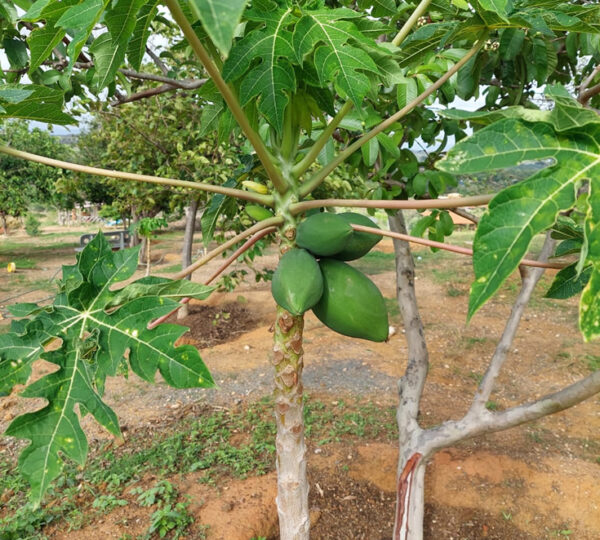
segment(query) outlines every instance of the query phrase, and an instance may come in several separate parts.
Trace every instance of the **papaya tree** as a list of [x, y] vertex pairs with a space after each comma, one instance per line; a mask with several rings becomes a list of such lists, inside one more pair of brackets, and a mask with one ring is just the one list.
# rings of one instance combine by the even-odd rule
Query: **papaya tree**
[[[383, 341], [387, 339], [387, 316], [381, 294], [369, 279], [343, 262], [366, 254], [383, 234], [405, 242], [412, 237], [375, 228], [362, 214], [313, 211], [325, 208], [439, 209], [489, 204], [476, 233], [473, 258], [476, 278], [471, 291], [470, 318], [519, 265], [531, 265], [504, 333], [466, 417], [424, 430], [418, 423], [419, 404], [429, 365], [415, 294], [409, 252], [399, 243], [398, 291], [409, 347], [407, 369], [399, 384], [398, 426], [400, 450], [395, 538], [422, 539], [425, 463], [436, 451], [468, 437], [513, 426], [571, 406], [600, 391], [600, 372], [533, 402], [494, 413], [484, 408], [530, 294], [553, 251], [550, 233], [538, 261], [523, 259], [534, 236], [554, 229], [554, 236], [577, 232], [579, 261], [562, 270], [553, 286], [554, 294], [581, 293], [580, 327], [586, 341], [598, 337], [598, 275], [596, 182], [598, 114], [583, 106], [593, 102], [598, 69], [588, 64], [579, 104], [566, 96], [553, 95], [554, 110], [542, 111], [521, 106], [524, 94], [559, 65], [556, 47], [569, 49], [569, 60], [561, 65], [567, 79], [570, 65], [597, 53], [600, 8], [580, 2], [554, 5], [543, 0], [456, 2], [422, 0], [417, 6], [403, 2], [296, 0], [164, 1], [169, 17], [159, 14], [158, 1], [45, 1], [0, 2], [0, 27], [10, 67], [0, 88], [1, 115], [64, 123], [95, 94], [121, 103], [201, 85], [203, 129], [242, 136], [250, 157], [232, 187], [79, 165], [1, 145], [2, 154], [82, 173], [200, 191], [244, 201], [259, 220], [181, 272], [178, 278], [245, 240], [228, 261], [273, 232], [282, 256], [271, 287], [278, 304], [274, 327], [275, 402], [279, 524], [282, 539], [308, 538], [310, 524], [302, 405], [303, 316], [309, 308], [332, 330], [360, 339]], [[59, 370], [28, 386], [23, 396], [47, 398], [47, 407], [14, 420], [6, 434], [32, 441], [20, 456], [20, 468], [31, 483], [33, 499], [39, 503], [47, 486], [61, 472], [63, 455], [82, 464], [88, 447], [74, 405], [114, 433], [120, 432], [115, 413], [101, 400], [105, 381], [126, 358], [132, 370], [149, 381], [158, 369], [168, 383], [179, 387], [210, 386], [212, 382], [195, 349], [172, 346], [183, 329], [160, 323], [183, 297], [205, 298], [211, 287], [149, 276], [117, 290], [110, 287], [132, 275], [131, 253], [109, 254], [101, 236], [64, 272], [61, 291], [50, 308], [17, 304], [12, 332], [1, 337], [0, 392], [10, 392], [15, 384], [28, 382], [32, 362], [41, 357], [58, 365]], [[495, 77], [494, 57], [504, 38], [508, 61], [531, 52], [547, 65], [530, 72], [522, 60], [513, 62], [522, 86], [488, 84], [500, 89], [489, 100], [497, 110], [484, 121], [464, 114], [445, 123], [444, 137], [462, 121], [490, 123], [453, 147], [433, 175], [415, 165], [406, 152], [406, 116], [435, 97], [449, 104], [454, 94], [475, 95], [482, 77]], [[525, 160], [541, 160], [547, 167], [529, 179], [492, 196], [445, 199], [427, 198], [449, 174], [482, 172], [510, 166]], [[365, 165], [406, 185], [377, 199], [326, 198], [325, 179], [359, 152]], [[148, 44], [148, 36], [162, 26], [170, 27], [169, 49], [158, 54]], [[163, 74], [139, 71], [146, 54]], [[60, 349], [46, 353], [43, 346], [60, 337]], [[378, 158], [380, 148], [392, 158], [389, 165]], [[439, 249], [443, 237], [425, 241]], [[331, 139], [348, 143], [336, 151]], [[64, 100], [73, 104], [69, 114], [63, 110]], [[26, 72], [33, 84], [18, 82]], [[564, 213], [574, 214], [566, 224]]]

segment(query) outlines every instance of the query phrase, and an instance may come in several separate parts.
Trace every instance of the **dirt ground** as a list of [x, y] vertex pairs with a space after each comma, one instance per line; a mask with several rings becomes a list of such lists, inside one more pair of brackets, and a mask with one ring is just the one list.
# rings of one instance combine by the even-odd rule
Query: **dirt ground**
[[[595, 540], [600, 537], [600, 397], [596, 396], [569, 410], [517, 428], [467, 441], [438, 453], [427, 466], [425, 537], [430, 540], [494, 539], [505, 540], [565, 538]], [[200, 402], [230, 406], [257, 399], [271, 392], [271, 374], [269, 361], [274, 304], [266, 284], [251, 284], [230, 293], [213, 294], [203, 305], [193, 305], [185, 341], [198, 346], [219, 387], [213, 390], [174, 390], [161, 383], [151, 386], [131, 375], [129, 382], [116, 378], [108, 381], [106, 397], [128, 431], [146, 428]], [[421, 424], [428, 427], [464, 415], [501, 332], [515, 294], [516, 278], [466, 326], [467, 295], [470, 272], [469, 261], [453, 257], [437, 261], [423, 252], [424, 263], [449, 274], [443, 279], [430, 269], [419, 273], [416, 286], [429, 344], [431, 367], [421, 406]], [[397, 447], [381, 441], [361, 441], [352, 445], [328, 445], [325, 450], [308, 440], [308, 454], [314, 539], [358, 539], [381, 540], [390, 538], [394, 509]], [[584, 377], [600, 354], [599, 346], [583, 344], [576, 325], [577, 301], [557, 302], [544, 300], [540, 291], [527, 311], [489, 407], [500, 409], [535, 399]], [[391, 322], [397, 330], [387, 343], [372, 343], [338, 336], [323, 326], [311, 313], [306, 315], [304, 388], [308, 395], [331, 401], [358, 396], [364, 401], [385, 405], [394, 405], [396, 382], [406, 365], [406, 345], [397, 314]], [[193, 473], [176, 479], [180, 491], [199, 501], [192, 509], [198, 523], [209, 525], [207, 539], [246, 540], [255, 537], [276, 538], [275, 473], [264, 476], [227, 480], [216, 487], [198, 484]], [[119, 508], [85, 529], [70, 532], [57, 528], [49, 537], [55, 540], [83, 540], [141, 534], [145, 530], [149, 509]], [[0, 431], [26, 406], [14, 395], [0, 399]], [[371, 276], [387, 298], [394, 298], [394, 272], [387, 271]], [[155, 270], [177, 261], [165, 245], [155, 251], [161, 260]], [[82, 422], [94, 441], [108, 436], [87, 418]], [[218, 265], [218, 261], [193, 277], [199, 281]], [[260, 265], [274, 268], [274, 256], [261, 258]], [[47, 258], [47, 273], [53, 273], [53, 257]], [[193, 525], [188, 538], [202, 538]], [[41, 362], [36, 369], [37, 376], [48, 370]], [[384, 243], [379, 249], [390, 252], [392, 245]], [[54, 256], [63, 263], [60, 250]]]

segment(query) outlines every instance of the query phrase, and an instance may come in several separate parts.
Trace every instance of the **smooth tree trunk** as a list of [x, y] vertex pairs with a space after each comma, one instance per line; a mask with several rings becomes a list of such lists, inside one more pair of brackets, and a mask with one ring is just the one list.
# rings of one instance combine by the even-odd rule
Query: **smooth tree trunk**
[[0, 219], [2, 223], [3, 230], [3, 234], [4, 236], [8, 236], [8, 229], [6, 215], [2, 214], [0, 214]]
[[[425, 461], [418, 447], [418, 438], [422, 431], [417, 422], [420, 400], [426, 379], [429, 366], [429, 359], [422, 320], [419, 313], [414, 283], [415, 277], [415, 267], [409, 243], [402, 240], [394, 239], [397, 289], [397, 297], [403, 321], [408, 351], [408, 360], [405, 373], [398, 383], [399, 399], [396, 416], [399, 433], [399, 459], [397, 473], [397, 501], [393, 540], [420, 540], [423, 534], [422, 529], [424, 510], [424, 485]], [[390, 230], [397, 233], [408, 234], [403, 213], [400, 211], [388, 218]]]
[[275, 413], [277, 429], [276, 441], [277, 455], [277, 474], [278, 492], [276, 501], [277, 505], [281, 540], [308, 540], [309, 536], [310, 520], [308, 502], [308, 484], [306, 470], [306, 449], [304, 435], [302, 370], [303, 366], [303, 329], [304, 321], [302, 316], [295, 317], [282, 308], [278, 306], [276, 320], [274, 327], [274, 347], [272, 361], [275, 368]]
[[146, 271], [145, 275], [148, 276], [150, 275], [151, 263], [151, 241], [150, 237], [146, 237], [144, 243], [146, 251]]
[[[191, 197], [186, 218], [186, 222], [182, 248], [181, 265], [183, 270], [192, 264], [192, 254], [193, 242], [196, 226], [196, 221], [199, 204], [199, 197]], [[182, 305], [177, 314], [177, 319], [183, 319], [189, 315], [189, 304], [187, 303]], [[184, 279], [191, 280], [192, 274], [188, 274]]]
[[[418, 310], [414, 285], [414, 264], [408, 243], [400, 240], [395, 240], [398, 299], [404, 323], [408, 349], [408, 361], [405, 373], [398, 383], [399, 399], [397, 418], [399, 433], [399, 459], [397, 471], [397, 504], [393, 536], [393, 540], [423, 540], [424, 496], [426, 462], [438, 451], [466, 439], [487, 433], [502, 431], [566, 409], [600, 392], [600, 371], [593, 374], [559, 391], [542, 397], [537, 400], [500, 411], [491, 412], [485, 407], [494, 389], [496, 380], [505, 362], [519, 326], [520, 321], [536, 285], [543, 274], [543, 268], [521, 269], [522, 285], [485, 374], [474, 396], [469, 411], [460, 420], [450, 420], [434, 428], [424, 429], [418, 425], [419, 404], [428, 372], [428, 356], [423, 327]], [[390, 230], [406, 234], [406, 226], [401, 212], [389, 218]], [[554, 242], [548, 233], [538, 260], [544, 263], [553, 252]]]

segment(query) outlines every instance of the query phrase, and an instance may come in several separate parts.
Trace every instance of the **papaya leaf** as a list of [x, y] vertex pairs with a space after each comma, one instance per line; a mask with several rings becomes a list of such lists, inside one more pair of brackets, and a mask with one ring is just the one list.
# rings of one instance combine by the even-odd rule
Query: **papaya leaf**
[[[64, 276], [70, 285], [64, 286], [51, 305], [35, 310], [21, 308], [18, 313], [32, 313], [29, 319], [17, 321], [10, 333], [0, 336], [0, 393], [8, 393], [15, 384], [25, 384], [30, 375], [32, 361], [41, 358], [58, 366], [57, 370], [27, 386], [22, 396], [47, 399], [46, 406], [34, 412], [17, 417], [7, 429], [6, 434], [31, 441], [19, 458], [20, 469], [32, 486], [31, 496], [35, 504], [39, 504], [48, 486], [62, 471], [64, 457], [83, 465], [87, 454], [87, 441], [80, 425], [79, 417], [89, 412], [108, 432], [119, 435], [117, 415], [101, 400], [106, 377], [115, 375], [119, 365], [126, 360], [135, 373], [147, 381], [154, 381], [157, 369], [168, 384], [178, 388], [211, 387], [214, 383], [196, 348], [186, 345], [177, 347], [173, 344], [187, 329], [178, 325], [164, 324], [149, 330], [148, 325], [151, 321], [170, 312], [182, 296], [206, 298], [213, 288], [195, 284], [151, 277], [134, 282], [120, 289], [113, 290], [114, 285], [131, 277], [137, 268], [139, 248], [113, 252], [105, 237], [100, 233], [79, 253], [76, 268], [66, 266]], [[48, 353], [43, 347], [55, 339], [61, 340], [61, 347]]]
[[[231, 199], [221, 194], [215, 194], [211, 199], [211, 201], [208, 207], [203, 214], [201, 220], [201, 226], [204, 246], [208, 246], [213, 239], [217, 223], [219, 218], [224, 212], [227, 207], [231, 202]], [[230, 179], [223, 183], [224, 187], [234, 187], [238, 184], [234, 179]]]
[[128, 44], [137, 22], [137, 14], [146, 0], [117, 0], [113, 7], [105, 12], [104, 19], [108, 32], [97, 37], [90, 49], [94, 57], [96, 70], [93, 78], [93, 82], [97, 91], [101, 90], [113, 81], [119, 67], [123, 64]]
[[512, 10], [512, 0], [479, 0], [479, 4], [481, 8], [487, 11], [491, 11], [497, 14], [502, 18], [505, 19], [508, 14], [508, 12]]
[[[0, 114], [0, 117], [15, 118], [19, 118], [57, 124], [74, 124], [75, 120], [69, 115], [62, 111], [64, 98], [64, 94], [59, 90], [37, 85], [13, 85], [4, 85], [3, 88], [7, 91], [4, 96], [8, 96], [12, 101], [1, 104], [5, 111]], [[0, 99], [3, 99], [3, 93], [0, 93]], [[25, 92], [29, 93], [25, 98]]]
[[245, 16], [250, 20], [260, 22], [261, 26], [250, 32], [234, 45], [223, 68], [223, 76], [226, 81], [236, 81], [243, 76], [240, 86], [240, 98], [243, 105], [247, 105], [252, 99], [259, 98], [258, 109], [276, 130], [281, 131], [283, 125], [284, 111], [289, 102], [288, 92], [294, 92], [296, 88], [296, 80], [290, 60], [296, 58], [292, 43], [292, 33], [287, 29], [293, 21], [291, 8], [284, 9], [279, 7], [266, 11], [258, 7], [249, 11]]
[[358, 107], [372, 86], [366, 73], [379, 74], [378, 66], [364, 49], [374, 43], [362, 35], [354, 23], [347, 19], [359, 16], [356, 12], [348, 9], [321, 10], [307, 11], [296, 25], [293, 38], [294, 48], [301, 64], [309, 53], [314, 50], [314, 61], [321, 83], [334, 82]]
[[[522, 182], [502, 190], [491, 202], [478, 227], [475, 238], [473, 259], [475, 279], [471, 289], [469, 319], [491, 297], [510, 274], [514, 271], [525, 254], [534, 236], [554, 225], [559, 212], [567, 210], [574, 206], [578, 188], [586, 179], [595, 184], [600, 173], [600, 124], [592, 124], [584, 131], [574, 130], [558, 134], [551, 124], [541, 122], [532, 124], [519, 119], [509, 118], [493, 124], [477, 132], [471, 137], [457, 144], [438, 165], [444, 171], [466, 174], [510, 167], [526, 161], [543, 161], [554, 163]], [[588, 238], [596, 231], [588, 228], [586, 234]]]
[[229, 52], [234, 35], [248, 0], [189, 0], [192, 8], [202, 23], [204, 29], [218, 49], [226, 56]]
[[551, 286], [545, 295], [546, 298], [559, 299], [567, 299], [580, 293], [588, 283], [592, 270], [591, 265], [586, 266], [582, 272], [578, 275], [577, 266], [577, 262], [562, 269], [557, 273]]
[[69, 57], [69, 63], [65, 70], [63, 75], [65, 79], [69, 76], [72, 71], [74, 64], [77, 60], [82, 49], [91, 34], [92, 30], [99, 20], [104, 10], [106, 2], [103, 0], [84, 0], [84, 2], [71, 7], [63, 13], [56, 23], [56, 26], [70, 32], [72, 36], [67, 47], [67, 53]]
[[134, 70], [139, 70], [144, 56], [146, 52], [146, 46], [150, 33], [150, 24], [157, 14], [159, 0], [151, 0], [142, 6], [138, 14], [132, 36], [127, 48], [127, 57], [131, 65]]
[[23, 20], [30, 22], [41, 20], [45, 21], [44, 25], [36, 28], [31, 32], [27, 39], [30, 51], [29, 73], [33, 73], [44, 61], [50, 57], [54, 49], [60, 42], [65, 35], [65, 29], [57, 25], [57, 22], [66, 11], [77, 4], [79, 0], [66, 0], [61, 2], [56, 1], [42, 2], [36, 2], [23, 18]]
[[[598, 172], [597, 168], [595, 176], [590, 183], [590, 193], [588, 199], [588, 210], [584, 226], [587, 253], [586, 262], [592, 263], [592, 272], [588, 283], [583, 292], [580, 303], [580, 328], [585, 340], [589, 341], [600, 337], [600, 183], [598, 179]], [[581, 263], [577, 269], [583, 276], [583, 269]]]

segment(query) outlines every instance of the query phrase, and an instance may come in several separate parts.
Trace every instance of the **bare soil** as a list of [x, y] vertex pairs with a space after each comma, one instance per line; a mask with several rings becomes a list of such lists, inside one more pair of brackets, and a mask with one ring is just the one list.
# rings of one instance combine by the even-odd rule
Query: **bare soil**
[[[569, 410], [517, 428], [467, 441], [438, 453], [427, 465], [425, 537], [430, 540], [531, 540], [559, 538], [600, 539], [600, 402], [597, 396]], [[244, 285], [234, 293], [213, 295], [204, 305], [193, 304], [190, 318], [182, 322], [192, 330], [182, 339], [198, 346], [219, 387], [213, 390], [173, 390], [159, 381], [153, 387], [131, 375], [129, 382], [116, 378], [107, 383], [106, 400], [114, 407], [127, 431], [158, 428], [198, 403], [237, 405], [261, 398], [271, 390], [270, 328], [274, 305], [267, 285]], [[468, 282], [471, 278], [469, 262], [452, 256], [436, 260], [424, 251], [416, 286], [430, 348], [431, 368], [421, 407], [421, 425], [432, 426], [464, 414], [503, 328], [518, 283], [516, 278], [466, 326]], [[390, 539], [392, 528], [397, 448], [388, 442], [355, 440], [322, 447], [309, 440], [308, 451], [313, 526], [312, 539]], [[584, 377], [600, 356], [598, 345], [583, 345], [577, 326], [577, 300], [562, 302], [543, 300], [541, 289], [527, 311], [489, 407], [500, 409], [535, 399]], [[306, 316], [304, 386], [308, 394], [330, 402], [357, 397], [383, 406], [395, 404], [396, 382], [406, 365], [406, 344], [397, 315], [391, 320], [397, 331], [387, 343], [379, 344], [342, 337], [325, 328], [311, 313]], [[241, 479], [225, 478], [215, 487], [199, 484], [195, 472], [172, 479], [182, 493], [192, 495], [195, 520], [187, 538], [246, 540], [255, 537], [276, 538], [275, 476], [273, 471], [265, 476]], [[111, 512], [85, 528], [70, 532], [58, 526], [49, 531], [52, 540], [134, 537], [147, 529], [150, 510], [131, 504]], [[12, 396], [0, 399], [0, 430], [16, 415], [36, 405]], [[395, 297], [394, 272], [387, 271], [371, 276], [387, 298]], [[86, 417], [83, 423], [95, 441], [109, 437]], [[258, 263], [274, 268], [275, 257], [266, 257]], [[194, 276], [198, 281], [213, 271], [212, 266]], [[37, 377], [49, 369], [41, 362], [36, 367]], [[0, 443], [0, 450], [9, 450], [13, 442]], [[392, 245], [383, 243], [381, 250], [390, 252]], [[161, 265], [174, 264], [165, 257]], [[210, 525], [206, 532], [199, 525]]]

